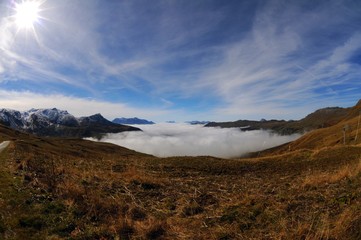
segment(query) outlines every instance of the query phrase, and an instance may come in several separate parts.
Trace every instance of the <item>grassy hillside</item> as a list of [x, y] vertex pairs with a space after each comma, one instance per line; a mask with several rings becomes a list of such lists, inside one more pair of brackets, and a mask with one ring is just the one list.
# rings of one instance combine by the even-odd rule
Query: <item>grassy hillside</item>
[[359, 101], [357, 105], [349, 109], [344, 118], [337, 123], [329, 127], [324, 128], [315, 130], [306, 134], [300, 138], [295, 141], [273, 149], [267, 150], [261, 153], [262, 156], [268, 155], [277, 154], [303, 149], [307, 149], [318, 150], [323, 148], [327, 148], [340, 145], [356, 145], [361, 143], [361, 101]]
[[334, 126], [335, 130], [346, 123], [352, 125], [346, 144], [341, 143], [342, 135], [333, 135], [333, 127], [317, 130], [292, 143], [292, 148], [285, 146], [263, 153], [257, 158], [227, 160], [208, 157], [184, 157], [158, 158], [113, 145], [72, 139], [39, 138], [23, 134], [0, 126], [0, 140], [12, 140], [10, 146], [0, 154], [0, 239], [224, 239], [361, 239], [361, 140], [354, 141], [356, 115]]
[[302, 133], [316, 129], [328, 127], [333, 125], [339, 122], [344, 119], [350, 112], [350, 108], [331, 107], [327, 108], [320, 109], [308, 115], [304, 118], [300, 120], [293, 121], [293, 120], [288, 121], [282, 120], [264, 120], [258, 121], [240, 120], [232, 122], [211, 122], [206, 125], [208, 127], [236, 128], [243, 128], [246, 130], [257, 130], [261, 129], [270, 130], [275, 132], [279, 134], [286, 135], [296, 133]]

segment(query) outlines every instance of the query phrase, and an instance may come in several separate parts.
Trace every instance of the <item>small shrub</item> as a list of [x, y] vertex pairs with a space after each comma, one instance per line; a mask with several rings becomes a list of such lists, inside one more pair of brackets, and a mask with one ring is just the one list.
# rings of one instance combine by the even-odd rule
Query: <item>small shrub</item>
[[176, 210], [177, 207], [176, 200], [172, 198], [168, 199], [166, 201], [165, 207], [166, 205], [166, 209], [172, 211]]
[[44, 214], [59, 214], [65, 211], [65, 206], [61, 203], [52, 203], [54, 202], [50, 203], [46, 205], [44, 210], [43, 211]]
[[348, 238], [349, 239], [361, 239], [361, 217], [357, 217], [351, 221], [345, 230], [344, 236]]
[[224, 214], [221, 216], [220, 220], [221, 222], [232, 223], [236, 221], [240, 218], [240, 213], [238, 207], [239, 206], [232, 206], [225, 210]]
[[0, 234], [2, 234], [6, 231], [6, 227], [4, 223], [1, 219], [0, 217]]
[[151, 190], [160, 188], [160, 185], [158, 184], [153, 183], [149, 182], [143, 182], [142, 184], [141, 182], [141, 187], [145, 190]]
[[123, 164], [117, 164], [115, 165], [114, 165], [111, 167], [113, 172], [119, 172], [117, 173], [121, 172], [124, 172], [126, 170], [126, 166]]
[[71, 222], [72, 223], [66, 223], [62, 224], [54, 229], [54, 233], [55, 233], [60, 236], [62, 237], [66, 237], [67, 236], [76, 229], [76, 225], [75, 224]]
[[184, 207], [183, 212], [184, 215], [187, 216], [191, 216], [199, 214], [203, 212], [204, 210], [204, 208], [199, 205], [196, 201], [192, 201], [188, 206]]
[[202, 194], [196, 198], [196, 202], [201, 206], [208, 206], [218, 204], [218, 201], [213, 195], [209, 194]]
[[133, 227], [126, 223], [125, 223], [123, 224], [122, 224], [118, 231], [119, 236], [121, 240], [127, 240], [131, 239], [131, 237], [135, 232], [135, 231], [134, 227]]
[[20, 219], [19, 222], [20, 227], [27, 228], [32, 228], [37, 230], [41, 230], [42, 229], [46, 226], [46, 220], [41, 216], [28, 216]]
[[224, 232], [219, 234], [218, 233], [217, 239], [220, 240], [230, 240], [235, 238], [229, 233], [225, 232]]
[[153, 226], [148, 230], [148, 232], [146, 234], [146, 238], [149, 239], [157, 239], [163, 236], [166, 232], [166, 231], [163, 225], [161, 224], [157, 224]]
[[29, 183], [30, 182], [33, 180], [32, 176], [29, 174], [25, 174], [23, 178], [25, 183]]
[[142, 209], [138, 208], [134, 208], [130, 210], [130, 215], [132, 220], [137, 221], [142, 221], [146, 219], [147, 215]]

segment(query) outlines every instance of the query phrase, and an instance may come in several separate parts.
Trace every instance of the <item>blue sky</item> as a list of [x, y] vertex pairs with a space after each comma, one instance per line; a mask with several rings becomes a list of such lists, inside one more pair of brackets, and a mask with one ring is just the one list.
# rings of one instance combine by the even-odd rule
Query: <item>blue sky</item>
[[20, 29], [14, 21], [14, 4], [26, 1], [0, 0], [0, 107], [22, 110], [33, 108], [56, 107], [67, 110], [75, 116], [89, 115], [100, 112], [110, 120], [116, 117], [139, 117], [157, 121], [215, 120], [219, 121], [243, 119], [298, 119], [319, 108], [330, 106], [353, 106], [361, 97], [361, 1], [321, 0], [304, 1], [292, 0], [284, 1], [258, 0], [203, 0], [192, 1], [184, 0], [125, 1], [119, 0], [39, 0], [41, 4], [38, 21], [34, 23], [34, 29]]

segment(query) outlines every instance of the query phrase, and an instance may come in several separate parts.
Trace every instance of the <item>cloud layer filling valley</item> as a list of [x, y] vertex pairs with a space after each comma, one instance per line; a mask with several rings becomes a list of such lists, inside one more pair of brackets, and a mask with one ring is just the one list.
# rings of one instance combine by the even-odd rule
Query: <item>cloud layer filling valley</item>
[[250, 152], [258, 151], [276, 146], [294, 140], [300, 136], [296, 134], [288, 136], [282, 136], [265, 131], [260, 130], [243, 132], [238, 129], [234, 128], [223, 129], [219, 128], [210, 128], [199, 125], [177, 124], [162, 123], [160, 124], [141, 126], [142, 132], [124, 132], [116, 134], [109, 134], [102, 141], [116, 144], [136, 151], [153, 155], [160, 157], [181, 156], [201, 156], [206, 155], [224, 158], [229, 158], [238, 157]]

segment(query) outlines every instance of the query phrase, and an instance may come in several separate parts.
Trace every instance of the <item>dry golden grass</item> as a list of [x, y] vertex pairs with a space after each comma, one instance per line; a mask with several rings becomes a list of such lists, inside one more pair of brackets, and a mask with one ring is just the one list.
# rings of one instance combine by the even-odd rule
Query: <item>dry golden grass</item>
[[361, 101], [356, 106], [350, 109], [350, 113], [341, 121], [336, 124], [326, 128], [317, 129], [310, 132], [293, 142], [261, 152], [261, 156], [278, 154], [292, 151], [305, 149], [314, 150], [332, 147], [336, 146], [359, 145], [361, 144], [361, 126], [359, 126], [359, 114], [361, 110]]
[[323, 172], [325, 171], [316, 172], [306, 176], [303, 182], [303, 187], [315, 186], [327, 184], [332, 184], [338, 182], [342, 180], [349, 179], [353, 178], [361, 173], [361, 158], [358, 163], [354, 164], [347, 165], [342, 167], [341, 168], [331, 172]]
[[298, 149], [277, 155], [268, 155], [260, 158], [227, 160], [208, 157], [184, 157], [160, 159], [111, 145], [77, 140], [41, 139], [23, 135], [22, 140], [14, 140], [12, 146], [0, 157], [2, 165], [0, 178], [1, 192], [6, 191], [6, 196], [0, 194], [0, 238], [11, 239], [92, 239], [294, 239], [359, 239], [361, 219], [361, 167], [360, 163], [361, 147], [357, 145], [340, 145], [310, 149]]
[[139, 184], [146, 188], [148, 187], [151, 188], [158, 188], [170, 183], [168, 179], [164, 178], [160, 178], [158, 174], [158, 176], [151, 175], [150, 171], [146, 172], [145, 170], [144, 172], [144, 166], [127, 165], [124, 170], [124, 172], [120, 173], [120, 176], [128, 183]]
[[331, 232], [333, 236], [337, 236], [338, 239], [361, 239], [361, 220], [360, 209], [361, 208], [358, 207], [354, 208], [350, 208], [346, 209], [340, 214], [336, 220], [335, 227], [331, 231]]

